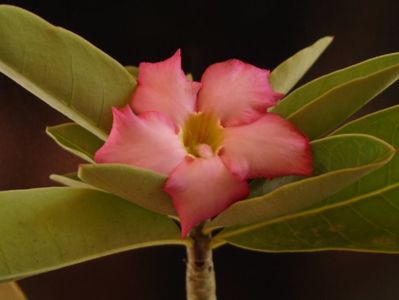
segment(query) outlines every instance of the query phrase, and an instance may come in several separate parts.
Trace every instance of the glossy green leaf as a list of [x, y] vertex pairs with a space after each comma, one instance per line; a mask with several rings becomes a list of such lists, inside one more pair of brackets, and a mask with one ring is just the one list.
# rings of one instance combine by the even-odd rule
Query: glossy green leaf
[[399, 53], [393, 53], [387, 55], [379, 56], [331, 73], [318, 78], [298, 88], [277, 105], [278, 106], [273, 111], [286, 118], [321, 95], [336, 87], [346, 83], [354, 79], [363, 77], [371, 74], [399, 64]]
[[273, 70], [270, 76], [270, 81], [274, 89], [275, 90], [282, 93], [288, 93], [298, 82], [303, 76], [312, 66], [319, 57], [325, 50], [329, 46], [333, 39], [333, 37], [328, 36], [318, 40], [318, 41], [312, 45], [298, 52], [294, 55], [282, 63]]
[[306, 251], [339, 250], [364, 251], [399, 253], [399, 182], [386, 188], [342, 202], [279, 219], [262, 226], [254, 226], [241, 231], [227, 232], [219, 237], [237, 246], [258, 251], [271, 251], [275, 252], [286, 251]]
[[318, 137], [334, 129], [334, 128], [376, 96], [399, 78], [399, 53], [394, 53], [389, 55], [381, 56], [327, 75], [319, 78], [299, 88], [285, 98], [273, 111], [290, 120], [294, 123], [306, 134], [313, 139]]
[[94, 156], [96, 151], [102, 146], [104, 142], [96, 136], [91, 133], [82, 127], [74, 123], [68, 123], [59, 125], [46, 128], [46, 133], [60, 146], [64, 149], [73, 154], [89, 162], [94, 163]]
[[78, 188], [85, 188], [98, 189], [86, 183], [81, 181], [77, 175], [77, 173], [73, 172], [75, 173], [70, 173], [61, 175], [57, 174], [51, 174], [50, 177], [51, 180], [65, 186], [73, 187]]
[[[397, 150], [392, 160], [382, 167], [367, 175], [331, 197], [327, 198], [316, 207], [283, 218], [272, 220], [268, 223], [257, 226], [242, 228], [236, 228], [237, 231], [225, 232], [225, 239], [238, 246], [263, 251], [310, 251], [336, 249], [340, 249], [358, 251], [399, 252], [399, 156]], [[390, 143], [398, 150], [399, 144], [399, 105], [369, 115], [348, 124], [337, 130], [334, 134], [343, 134], [362, 133], [371, 134]], [[238, 230], [243, 230], [240, 235]]]
[[342, 135], [329, 137], [313, 142], [312, 146], [314, 161], [314, 176], [298, 181], [284, 185], [264, 195], [247, 200], [237, 202], [218, 216], [206, 226], [208, 230], [224, 226], [241, 225], [268, 221], [295, 213], [311, 207], [321, 202], [327, 197], [332, 195], [357, 180], [361, 177], [387, 163], [392, 157], [395, 150], [388, 144], [374, 137], [365, 135]]
[[[398, 150], [399, 147], [399, 105], [365, 116], [362, 118], [349, 123], [336, 131], [334, 134], [341, 134], [364, 133], [373, 135], [393, 145]], [[364, 177], [362, 179], [326, 200], [325, 203], [334, 203], [344, 201], [370, 192], [389, 187], [391, 185], [399, 182], [399, 155], [397, 150], [396, 151], [395, 155], [391, 161], [383, 167]]]
[[112, 123], [111, 106], [119, 107], [128, 103], [136, 83], [135, 79], [116, 61], [77, 35], [62, 28], [53, 26], [37, 16], [20, 8], [7, 5], [0, 5], [0, 71], [18, 83], [51, 106], [102, 139], [106, 139]]
[[348, 123], [334, 131], [331, 135], [347, 134], [358, 133], [362, 133], [372, 135], [377, 137], [387, 142], [396, 147], [399, 147], [399, 105], [395, 105], [364, 116]]
[[0, 286], [0, 299], [5, 300], [27, 300], [26, 296], [24, 294], [18, 285], [14, 282], [9, 282], [5, 283], [1, 283]]
[[100, 164], [96, 165], [81, 165], [79, 169], [78, 176], [82, 181], [100, 189], [117, 195], [138, 205], [158, 213], [175, 216], [176, 212], [173, 206], [170, 198], [163, 190], [166, 177], [152, 171], [146, 169], [136, 168], [127, 165], [117, 164]]
[[32, 275], [63, 267], [114, 253], [142, 247], [170, 244], [183, 244], [187, 242], [180, 238], [180, 232], [174, 221], [167, 217], [150, 212], [115, 196], [95, 190], [58, 187], [56, 188], [46, 188], [0, 192], [0, 281], [7, 281]]

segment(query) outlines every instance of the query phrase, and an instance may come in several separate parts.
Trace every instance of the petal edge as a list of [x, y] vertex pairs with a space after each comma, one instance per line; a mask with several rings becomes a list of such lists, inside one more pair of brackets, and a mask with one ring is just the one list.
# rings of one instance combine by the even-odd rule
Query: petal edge
[[250, 191], [247, 182], [242, 180], [230, 173], [218, 156], [214, 156], [211, 158], [188, 158], [174, 170], [167, 180], [164, 189], [171, 197], [180, 218], [182, 227], [182, 238], [186, 237], [193, 227], [208, 219], [213, 217], [220, 213], [233, 203], [246, 197]]
[[147, 112], [139, 116], [134, 115], [129, 106], [119, 109], [113, 108], [113, 112], [114, 120], [110, 135], [104, 145], [95, 153], [95, 161], [98, 163], [122, 163], [138, 167], [150, 169], [159, 173], [167, 175], [179, 164], [183, 161], [186, 154], [184, 147], [178, 136], [176, 127], [172, 121], [166, 116], [159, 112]]
[[259, 68], [236, 59], [231, 59], [224, 62], [214, 64], [208, 67], [201, 78], [201, 82], [202, 86], [198, 96], [198, 110], [215, 114], [220, 118], [224, 126], [235, 126], [250, 123], [262, 116], [267, 110], [267, 108], [274, 106], [283, 95], [272, 90], [269, 80], [270, 71]]
[[197, 82], [189, 80], [186, 76], [181, 67], [181, 51], [177, 50], [173, 56], [163, 61], [154, 63], [141, 63], [139, 67], [138, 85], [132, 97], [131, 107], [136, 113], [140, 114], [149, 111], [159, 111], [167, 115], [178, 125], [182, 125], [186, 117], [195, 110], [197, 93], [201, 85]]
[[269, 179], [276, 177], [291, 175], [311, 175], [313, 170], [312, 161], [312, 154], [309, 139], [298, 130], [292, 123], [273, 113], [267, 113], [263, 117], [248, 125], [226, 128], [223, 152], [221, 156], [225, 164], [233, 173], [242, 178], [248, 178], [265, 177]]

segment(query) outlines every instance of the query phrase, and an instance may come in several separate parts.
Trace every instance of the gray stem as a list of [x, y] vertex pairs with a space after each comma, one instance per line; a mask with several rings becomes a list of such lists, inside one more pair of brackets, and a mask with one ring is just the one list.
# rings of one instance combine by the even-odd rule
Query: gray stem
[[190, 235], [193, 240], [192, 246], [187, 246], [187, 265], [186, 278], [187, 300], [216, 300], [216, 290], [215, 277], [212, 254], [211, 244], [211, 236], [203, 234], [201, 225], [193, 229]]

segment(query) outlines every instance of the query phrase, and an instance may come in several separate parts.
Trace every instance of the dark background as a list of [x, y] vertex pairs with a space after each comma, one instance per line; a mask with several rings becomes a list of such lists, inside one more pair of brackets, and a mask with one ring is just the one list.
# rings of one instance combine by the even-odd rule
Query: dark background
[[[399, 0], [369, 1], [365, 0], [329, 1], [231, 1], [227, 4], [215, 1], [129, 1], [123, 4], [116, 1], [85, 3], [49, 0], [45, 1], [2, 1], [26, 8], [53, 23], [76, 32], [124, 64], [136, 65], [141, 61], [157, 61], [168, 57], [178, 48], [182, 48], [185, 68], [198, 78], [208, 64], [234, 57], [262, 67], [273, 69], [279, 62], [325, 35], [335, 35], [335, 41], [303, 81], [371, 57], [399, 50]], [[309, 300], [330, 299], [399, 299], [399, 256], [392, 255], [334, 252], [295, 254], [270, 254], [250, 252], [230, 247], [216, 250], [215, 257], [219, 299], [305, 299]], [[79, 300], [184, 299], [184, 250], [176, 247], [161, 247], [126, 252], [22, 280], [21, 284], [31, 300]], [[44, 133], [45, 126], [59, 124], [67, 119], [0, 74], [0, 190], [54, 185], [48, 179], [49, 173], [62, 173], [75, 170], [80, 161], [56, 146]], [[363, 112], [398, 103], [398, 84], [379, 97]]]

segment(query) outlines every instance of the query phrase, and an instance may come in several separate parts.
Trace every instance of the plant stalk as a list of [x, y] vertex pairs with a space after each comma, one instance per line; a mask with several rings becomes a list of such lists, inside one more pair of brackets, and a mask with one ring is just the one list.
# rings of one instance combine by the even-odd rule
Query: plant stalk
[[216, 292], [215, 275], [213, 263], [211, 243], [211, 236], [202, 232], [203, 224], [193, 229], [190, 235], [193, 241], [192, 245], [187, 246], [187, 259], [186, 282], [187, 300], [216, 300]]

